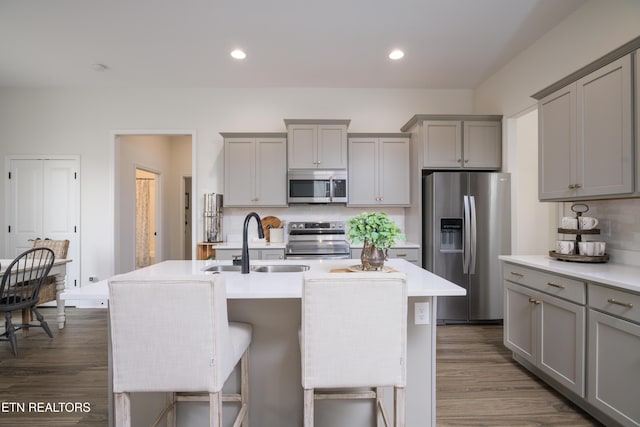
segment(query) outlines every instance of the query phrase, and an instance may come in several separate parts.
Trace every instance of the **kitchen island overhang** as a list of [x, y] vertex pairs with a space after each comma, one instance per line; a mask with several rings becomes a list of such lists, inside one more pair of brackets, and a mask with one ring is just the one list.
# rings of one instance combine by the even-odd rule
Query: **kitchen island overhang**
[[[335, 269], [345, 269], [359, 262], [354, 260], [254, 261], [251, 265], [309, 264], [308, 272], [264, 273], [252, 271], [249, 275], [236, 272], [215, 273], [223, 274], [226, 280], [229, 320], [247, 322], [253, 324], [253, 336], [250, 358], [250, 418], [264, 427], [298, 426], [302, 424], [303, 392], [300, 376], [300, 354], [298, 337], [303, 274], [327, 273]], [[408, 288], [407, 367], [406, 411], [408, 426], [435, 426], [435, 377], [436, 313], [437, 296], [465, 295], [465, 289], [401, 259], [390, 259], [386, 265], [407, 275]], [[316, 425], [370, 426], [374, 424], [372, 403], [363, 401], [322, 402], [316, 406]], [[167, 261], [119, 276], [161, 278], [208, 274], [203, 269], [215, 265], [229, 265], [231, 262], [201, 261]], [[164, 395], [147, 396], [132, 394], [132, 412], [137, 425], [149, 424], [156, 414], [151, 409]], [[178, 425], [205, 425], [208, 418], [207, 404], [186, 403], [178, 405]], [[81, 289], [65, 292], [64, 299], [77, 300], [85, 296], [109, 298], [105, 281]], [[415, 316], [415, 303], [422, 303], [421, 308], [427, 307], [428, 313], [417, 324]], [[233, 374], [226, 388], [233, 391], [238, 383]], [[235, 406], [225, 407], [225, 420], [232, 417]], [[390, 410], [392, 404], [391, 393], [387, 393], [389, 398], [386, 402]]]

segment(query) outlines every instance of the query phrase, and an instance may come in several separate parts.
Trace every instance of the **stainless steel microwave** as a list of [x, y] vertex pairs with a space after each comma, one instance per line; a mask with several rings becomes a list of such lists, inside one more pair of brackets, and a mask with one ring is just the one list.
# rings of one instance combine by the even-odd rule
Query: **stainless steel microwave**
[[299, 203], [309, 204], [310, 203], [340, 203], [344, 204], [348, 202], [347, 191], [347, 170], [288, 170], [288, 203], [292, 204]]

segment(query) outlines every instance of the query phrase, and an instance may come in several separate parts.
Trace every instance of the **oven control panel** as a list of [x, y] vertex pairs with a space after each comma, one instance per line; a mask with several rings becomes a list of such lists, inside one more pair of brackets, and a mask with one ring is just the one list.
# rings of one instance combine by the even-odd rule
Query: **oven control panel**
[[344, 233], [345, 225], [343, 221], [319, 221], [313, 222], [289, 222], [288, 229], [289, 234], [323, 234], [327, 233], [340, 234]]

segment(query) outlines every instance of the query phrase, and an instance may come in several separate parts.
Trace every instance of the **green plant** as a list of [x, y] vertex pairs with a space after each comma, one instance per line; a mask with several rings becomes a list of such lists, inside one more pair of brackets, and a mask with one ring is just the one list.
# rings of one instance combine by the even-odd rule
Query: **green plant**
[[387, 249], [393, 245], [397, 239], [404, 238], [399, 227], [390, 219], [387, 213], [383, 212], [375, 212], [371, 213], [363, 212], [363, 213], [349, 219], [346, 223], [349, 228], [347, 235], [348, 240], [353, 243], [358, 244], [368, 241], [374, 246], [379, 249]]

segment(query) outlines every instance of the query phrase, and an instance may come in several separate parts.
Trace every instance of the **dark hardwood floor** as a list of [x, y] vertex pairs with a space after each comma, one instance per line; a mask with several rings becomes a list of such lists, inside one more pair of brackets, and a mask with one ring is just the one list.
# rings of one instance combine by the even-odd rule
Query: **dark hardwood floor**
[[[58, 330], [55, 321], [55, 308], [41, 309], [55, 334], [52, 340], [39, 328], [32, 330], [28, 338], [18, 337], [18, 357], [13, 357], [7, 342], [0, 342], [0, 426], [56, 427], [69, 426], [107, 426], [107, 310], [67, 308], [68, 322], [66, 329]], [[437, 425], [442, 427], [459, 426], [598, 426], [597, 422], [511, 360], [511, 355], [502, 344], [502, 326], [438, 326], [437, 363]], [[67, 411], [68, 403], [86, 405], [80, 410]], [[20, 402], [26, 406], [24, 412], [17, 406]], [[252, 425], [259, 427], [259, 420], [253, 420]], [[30, 410], [28, 404], [37, 405], [42, 405]]]

